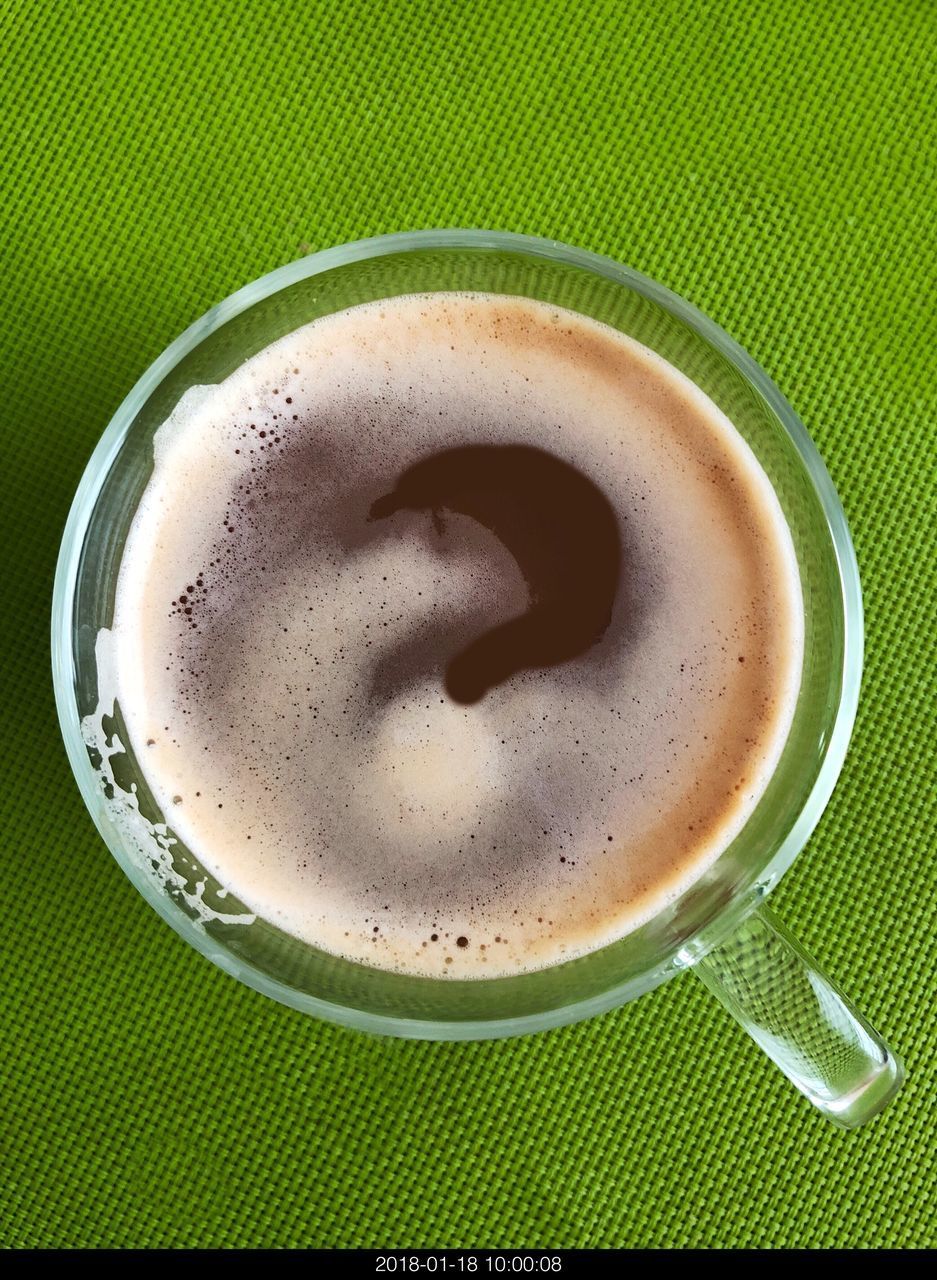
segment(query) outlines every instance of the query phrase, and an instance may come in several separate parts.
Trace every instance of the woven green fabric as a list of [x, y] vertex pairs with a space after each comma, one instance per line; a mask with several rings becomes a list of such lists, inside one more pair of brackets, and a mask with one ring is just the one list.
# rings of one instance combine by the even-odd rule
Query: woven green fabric
[[[928, 0], [554, 3], [441, 1], [0, 3], [0, 378], [2, 382], [2, 825], [3, 977], [0, 993], [0, 1244], [85, 1245], [918, 1246], [935, 1241], [933, 930], [933, 536], [929, 470], [935, 417], [936, 20]], [[868, 660], [857, 730], [840, 785], [813, 841], [774, 899], [778, 910], [906, 1058], [910, 1081], [896, 1103], [864, 1131], [845, 1136], [812, 1111], [690, 976], [589, 1024], [509, 1042], [455, 1045], [377, 1040], [311, 1021], [240, 986], [183, 945], [131, 888], [97, 836], [69, 772], [53, 712], [47, 633], [54, 559], [69, 501], [96, 439], [135, 378], [192, 319], [244, 282], [311, 250], [379, 232], [439, 225], [489, 226], [551, 236], [617, 257], [674, 288], [718, 320], [770, 371], [809, 426], [839, 487], [854, 530], [867, 598]]]

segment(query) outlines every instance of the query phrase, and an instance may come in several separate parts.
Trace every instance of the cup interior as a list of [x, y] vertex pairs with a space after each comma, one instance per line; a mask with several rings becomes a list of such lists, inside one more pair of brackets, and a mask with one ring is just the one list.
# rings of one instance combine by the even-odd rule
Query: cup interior
[[[855, 559], [843, 513], [825, 468], [801, 423], [762, 370], [713, 323], [663, 288], [615, 263], [549, 242], [483, 232], [426, 232], [345, 246], [292, 264], [242, 290], [192, 326], [151, 368], [118, 411], [92, 457], [72, 508], [61, 549], [53, 610], [53, 666], [60, 719], [73, 770], [100, 832], [131, 880], [166, 920], [202, 953], [246, 983], [299, 1009], [367, 1030], [431, 1038], [470, 1038], [534, 1030], [599, 1012], [640, 994], [679, 970], [722, 927], [751, 908], [774, 884], [802, 847], [826, 803], [843, 759], [854, 717], [861, 661], [861, 604]], [[120, 706], [98, 707], [98, 635], [111, 626], [118, 569], [127, 532], [152, 468], [152, 436], [190, 387], [219, 382], [251, 356], [302, 324], [358, 303], [440, 289], [523, 295], [572, 309], [618, 329], [661, 354], [709, 395], [748, 441], [777, 492], [793, 536], [804, 594], [805, 654], [800, 692], [786, 746], [765, 793], [740, 834], [687, 892], [644, 925], [610, 946], [545, 970], [509, 977], [463, 981], [406, 976], [358, 964], [319, 951], [259, 917], [243, 924], [246, 908], [227, 895], [177, 837], [151, 794], [123, 729]]]

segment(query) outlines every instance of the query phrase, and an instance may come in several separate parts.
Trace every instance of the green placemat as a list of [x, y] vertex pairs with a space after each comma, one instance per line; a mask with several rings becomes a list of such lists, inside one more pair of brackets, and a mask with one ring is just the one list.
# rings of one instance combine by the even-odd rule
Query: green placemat
[[[602, 3], [117, 3], [50, 3], [0, 3], [0, 379], [2, 383], [2, 825], [3, 979], [0, 985], [0, 1243], [103, 1245], [920, 1245], [933, 1242], [935, 1021], [931, 994], [934, 884], [932, 572], [931, 460], [935, 414], [935, 14], [925, 0]], [[775, 897], [776, 907], [906, 1058], [910, 1081], [895, 1106], [857, 1135], [837, 1133], [802, 1101], [689, 976], [592, 1023], [512, 1042], [442, 1045], [381, 1041], [313, 1022], [236, 984], [180, 942], [125, 881], [86, 816], [57, 736], [48, 668], [48, 613], [56, 546], [74, 488], [97, 437], [137, 376], [192, 319], [241, 284], [307, 251], [378, 232], [438, 225], [490, 226], [551, 236], [616, 256], [678, 290], [723, 324], [777, 379], [817, 439], [852, 519], [867, 598], [868, 662], [858, 727], [842, 780], [809, 850]]]

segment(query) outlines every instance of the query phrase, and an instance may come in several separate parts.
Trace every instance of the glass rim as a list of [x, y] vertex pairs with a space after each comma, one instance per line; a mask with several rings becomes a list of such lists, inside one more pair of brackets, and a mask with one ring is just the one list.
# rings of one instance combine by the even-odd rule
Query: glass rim
[[[857, 712], [863, 653], [863, 612], [858, 565], [845, 513], [825, 464], [803, 423], [768, 374], [723, 328], [675, 292], [614, 259], [550, 239], [509, 232], [455, 228], [392, 233], [328, 248], [281, 266], [237, 290], [199, 317], [156, 358], [116, 409], [83, 471], [64, 528], [54, 578], [51, 624], [51, 659], [57, 714], [68, 758], [85, 804], [107, 846], [133, 885], [168, 924], [200, 953], [254, 989], [296, 1009], [355, 1029], [423, 1039], [479, 1039], [522, 1034], [574, 1022], [622, 1005], [679, 972], [741, 920], [771, 891], [805, 846], [827, 804], [844, 763]], [[270, 295], [311, 276], [361, 260], [430, 249], [491, 249], [559, 262], [599, 275], [645, 297], [676, 316], [718, 350], [759, 393], [780, 422], [799, 455], [819, 501], [833, 546], [843, 611], [844, 633], [840, 694], [821, 765], [810, 792], [773, 856], [758, 872], [758, 891], [729, 902], [695, 937], [679, 945], [657, 965], [595, 996], [535, 1014], [470, 1021], [427, 1021], [375, 1013], [335, 1003], [295, 989], [231, 955], [169, 900], [126, 854], [119, 840], [103, 825], [99, 783], [83, 740], [76, 698], [72, 624], [81, 553], [99, 493], [135, 417], [172, 369], [220, 326]]]

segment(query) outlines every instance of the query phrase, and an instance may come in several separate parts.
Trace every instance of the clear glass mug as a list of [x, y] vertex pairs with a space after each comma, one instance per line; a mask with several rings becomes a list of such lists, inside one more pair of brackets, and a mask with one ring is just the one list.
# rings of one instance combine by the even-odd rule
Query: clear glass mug
[[[547, 240], [483, 231], [430, 231], [381, 237], [327, 250], [281, 268], [237, 292], [198, 320], [159, 357], [120, 406], [87, 465], [68, 518], [55, 579], [52, 625], [53, 672], [59, 717], [71, 765], [89, 810], [113, 854], [145, 899], [196, 949], [246, 984], [299, 1010], [370, 1032], [431, 1039], [469, 1039], [523, 1034], [578, 1020], [623, 1004], [691, 968], [802, 1092], [834, 1123], [853, 1128], [878, 1112], [898, 1091], [904, 1075], [898, 1060], [762, 903], [804, 846], [830, 796], [844, 759], [857, 707], [862, 655], [862, 608], [857, 566], [847, 524], [829, 476], [802, 423], [764, 372], [715, 324], [668, 290], [615, 262]], [[804, 593], [806, 638], [802, 683], [789, 739], [766, 792], [744, 828], [716, 862], [681, 898], [617, 943], [543, 971], [467, 982], [393, 974], [322, 953], [261, 919], [237, 920], [247, 910], [218, 885], [174, 836], [167, 816], [159, 812], [123, 732], [119, 707], [98, 707], [96, 637], [111, 622], [116, 579], [126, 532], [152, 468], [152, 435], [190, 387], [217, 382], [272, 341], [312, 319], [357, 304], [404, 293], [462, 290], [524, 295], [573, 309], [618, 328], [658, 352], [700, 386], [725, 412], [750, 444], [777, 491], [794, 538]]]

